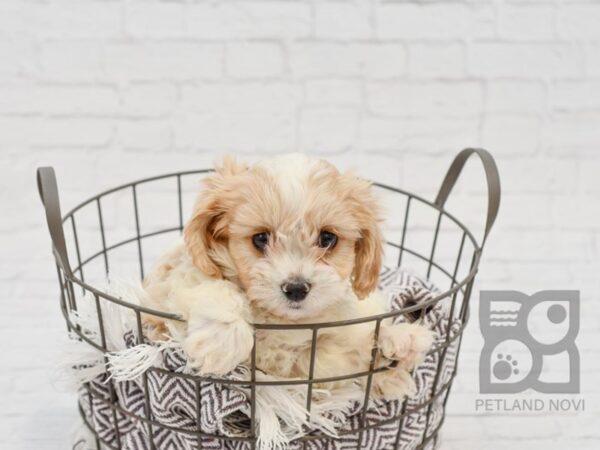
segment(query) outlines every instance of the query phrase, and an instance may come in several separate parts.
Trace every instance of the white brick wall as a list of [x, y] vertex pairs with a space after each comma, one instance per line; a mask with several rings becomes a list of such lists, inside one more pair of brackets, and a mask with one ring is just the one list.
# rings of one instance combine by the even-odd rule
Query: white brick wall
[[[283, 151], [304, 151], [324, 156], [343, 167], [354, 166], [362, 174], [432, 198], [453, 155], [464, 146], [486, 146], [496, 155], [502, 176], [504, 196], [501, 212], [482, 264], [477, 288], [520, 289], [530, 292], [552, 288], [582, 289], [583, 311], [579, 344], [582, 355], [582, 395], [587, 401], [584, 415], [481, 415], [473, 410], [477, 387], [477, 360], [482, 341], [477, 327], [476, 308], [463, 345], [462, 365], [449, 406], [442, 449], [596, 449], [600, 440], [600, 391], [597, 385], [600, 297], [600, 4], [593, 0], [358, 0], [354, 1], [266, 0], [203, 1], [199, 0], [3, 0], [0, 4], [0, 231], [0, 280], [3, 354], [0, 373], [0, 448], [65, 449], [64, 436], [76, 414], [74, 399], [50, 377], [64, 330], [55, 299], [55, 280], [41, 208], [34, 185], [34, 169], [40, 165], [55, 165], [65, 209], [102, 189], [136, 178], [172, 170], [206, 166], [227, 151], [252, 159]], [[480, 231], [484, 194], [479, 164], [470, 164], [449, 206], [471, 226]]]

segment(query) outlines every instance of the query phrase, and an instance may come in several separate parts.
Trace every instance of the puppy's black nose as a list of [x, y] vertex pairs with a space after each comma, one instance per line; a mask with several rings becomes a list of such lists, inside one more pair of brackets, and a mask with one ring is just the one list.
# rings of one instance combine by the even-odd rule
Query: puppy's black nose
[[284, 282], [281, 286], [281, 290], [289, 300], [296, 301], [304, 300], [310, 290], [310, 284], [304, 280], [295, 279], [287, 282]]

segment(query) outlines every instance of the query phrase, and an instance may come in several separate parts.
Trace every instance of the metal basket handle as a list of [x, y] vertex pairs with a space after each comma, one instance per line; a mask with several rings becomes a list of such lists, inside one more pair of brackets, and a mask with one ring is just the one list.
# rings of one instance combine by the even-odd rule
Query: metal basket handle
[[462, 171], [467, 160], [472, 154], [476, 154], [482, 161], [487, 180], [488, 192], [488, 205], [486, 222], [482, 246], [484, 245], [497, 216], [500, 204], [501, 192], [501, 188], [499, 174], [494, 158], [487, 150], [476, 148], [466, 148], [457, 155], [448, 170], [439, 191], [434, 203], [441, 208], [443, 208], [448, 197]]
[[37, 169], [37, 184], [40, 197], [45, 210], [47, 225], [51, 237], [53, 249], [57, 262], [66, 275], [72, 275], [71, 267], [69, 263], [61, 217], [60, 203], [58, 193], [55, 173], [53, 167], [41, 167]]

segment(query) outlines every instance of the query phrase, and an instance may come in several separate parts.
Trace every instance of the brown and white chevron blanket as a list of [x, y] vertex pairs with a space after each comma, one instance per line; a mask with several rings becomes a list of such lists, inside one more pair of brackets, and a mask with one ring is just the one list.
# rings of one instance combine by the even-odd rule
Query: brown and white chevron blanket
[[[250, 443], [234, 439], [250, 435], [250, 404], [246, 389], [229, 385], [198, 381], [185, 374], [186, 358], [179, 347], [162, 352], [162, 370], [149, 370], [145, 381], [143, 376], [132, 380], [107, 382], [107, 374], [102, 374], [80, 388], [79, 403], [85, 420], [97, 433], [100, 438], [115, 448], [126, 450], [190, 450], [195, 449], [216, 450], [220, 449], [243, 450], [250, 449]], [[366, 424], [380, 424], [362, 431], [360, 448], [382, 450], [394, 448], [397, 441], [399, 449], [410, 450], [420, 445], [427, 425], [428, 433], [436, 429], [442, 419], [445, 391], [430, 402], [431, 406], [415, 410], [417, 405], [431, 400], [434, 382], [438, 390], [449, 382], [455, 367], [457, 339], [445, 351], [432, 352], [413, 374], [418, 392], [406, 401], [370, 401], [366, 416]], [[419, 304], [440, 292], [431, 284], [401, 269], [383, 269], [379, 285], [389, 298], [392, 310]], [[305, 443], [293, 440], [285, 447], [293, 450], [304, 448], [311, 450], [344, 450], [357, 448], [358, 433], [349, 431], [360, 427], [362, 418], [362, 405], [357, 401], [344, 410], [343, 416], [335, 419], [338, 438], [311, 438]], [[427, 310], [423, 321], [437, 334], [434, 347], [445, 342], [447, 335], [454, 336], [462, 324], [455, 318], [450, 325], [448, 320], [449, 304], [440, 302]], [[161, 427], [151, 427], [136, 417], [147, 417], [148, 410]], [[138, 344], [132, 332], [123, 336], [129, 348]], [[111, 386], [116, 400], [125, 413], [110, 407]], [[394, 321], [415, 321], [414, 313], [395, 317]], [[200, 429], [202, 433], [219, 436], [219, 438], [198, 438], [195, 433]], [[320, 430], [305, 430], [306, 435], [324, 435]], [[262, 449], [276, 449], [275, 444], [263, 442]], [[444, 356], [437, 381], [436, 375], [440, 355]], [[248, 370], [239, 368], [240, 373], [231, 375], [233, 379]], [[404, 413], [404, 420], [393, 419]], [[434, 448], [431, 440], [425, 448]], [[150, 445], [150, 432], [155, 446]], [[200, 418], [196, 413], [199, 401]], [[145, 388], [146, 381], [148, 394], [146, 399]], [[89, 395], [88, 389], [94, 392], [93, 396]]]

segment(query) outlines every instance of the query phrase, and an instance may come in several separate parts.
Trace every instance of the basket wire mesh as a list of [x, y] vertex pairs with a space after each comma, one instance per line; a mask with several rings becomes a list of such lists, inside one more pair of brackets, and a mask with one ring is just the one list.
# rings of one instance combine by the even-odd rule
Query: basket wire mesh
[[[487, 150], [469, 148], [460, 152], [451, 165], [433, 202], [395, 187], [374, 183], [377, 188], [390, 195], [395, 205], [401, 204], [404, 198], [405, 209], [398, 224], [399, 239], [386, 241], [388, 262], [399, 267], [408, 264], [407, 259], [422, 263], [424, 277], [431, 278], [435, 275], [449, 282], [449, 288], [425, 302], [375, 316], [337, 322], [301, 324], [253, 324], [255, 330], [309, 330], [312, 335], [308, 378], [300, 380], [256, 380], [256, 338], [251, 355], [249, 381], [171, 372], [155, 366], [141, 376], [144, 390], [144, 415], [132, 417], [147, 428], [150, 449], [156, 449], [152, 431], [162, 427], [197, 438], [198, 448], [202, 448], [202, 439], [208, 438], [223, 441], [244, 441], [252, 449], [256, 448], [256, 386], [303, 385], [307, 388], [306, 408], [310, 414], [314, 384], [366, 377], [364, 401], [360, 415], [360, 427], [340, 432], [340, 436], [356, 435], [355, 448], [362, 448], [364, 431], [393, 422], [399, 425], [393, 448], [398, 449], [405, 419], [412, 414], [425, 413], [425, 429], [420, 440], [413, 448], [420, 449], [435, 447], [444, 418], [444, 411], [457, 369], [456, 363], [448, 381], [439, 386], [441, 369], [449, 347], [457, 340], [457, 357], [469, 315], [469, 301], [483, 246], [494, 223], [500, 203], [500, 185], [498, 171], [493, 158]], [[103, 192], [83, 202], [62, 217], [54, 172], [51, 167], [38, 168], [37, 180], [50, 234], [60, 290], [60, 306], [69, 331], [102, 353], [107, 364], [107, 342], [102, 304], [107, 301], [130, 311], [135, 317], [139, 343], [144, 341], [142, 314], [164, 319], [181, 320], [177, 315], [129, 303], [96, 287], [114, 271], [113, 264], [119, 261], [112, 256], [118, 249], [132, 246], [139, 279], [144, 279], [146, 261], [150, 260], [146, 245], [151, 239], [162, 235], [171, 237], [181, 233], [184, 226], [184, 181], [206, 174], [210, 170], [194, 170], [157, 176], [125, 184]], [[399, 415], [383, 420], [368, 420], [366, 412], [370, 401], [373, 375], [392, 367], [375, 367], [376, 349], [374, 344], [368, 371], [317, 379], [314, 374], [318, 330], [369, 322], [374, 326], [374, 343], [377, 343], [381, 323], [384, 319], [410, 313], [423, 317], [428, 308], [443, 300], [449, 303], [449, 319], [459, 318], [460, 328], [454, 333], [447, 332], [442, 344], [434, 346], [428, 353], [440, 353], [429, 399], [409, 409], [405, 398]], [[249, 391], [250, 413], [250, 435], [229, 437], [203, 432], [200, 422], [200, 383], [205, 381], [246, 387]], [[487, 180], [488, 196], [487, 214], [483, 238], [480, 245], [469, 229], [445, 209], [446, 201], [467, 160], [473, 154], [480, 156]], [[154, 418], [148, 391], [148, 374], [151, 370], [172, 377], [182, 377], [195, 382], [197, 428], [193, 431], [165, 425]], [[148, 231], [144, 229], [140, 213], [141, 190], [163, 182], [174, 183], [175, 218], [172, 223]], [[111, 379], [108, 383], [109, 399], [99, 395], [88, 382], [85, 387], [91, 409], [95, 398], [109, 406], [115, 431], [116, 445], [100, 437], [80, 407], [80, 413], [94, 437], [96, 448], [122, 449], [123, 443], [116, 414], [133, 415], [119, 404], [114, 384]], [[116, 211], [123, 211], [123, 201], [128, 201], [133, 213], [133, 234], [108, 243], [105, 204], [114, 195], [120, 195], [120, 201], [114, 202]], [[100, 340], [95, 340], [79, 325], [72, 322], [70, 313], [78, 310], [78, 303], [93, 297]], [[418, 205], [434, 214], [434, 224], [420, 224], [422, 233], [429, 235], [430, 240], [418, 250], [408, 244], [410, 231], [420, 226], [410, 221]], [[445, 228], [453, 228], [457, 248], [454, 256], [437, 254], [443, 223]], [[441, 398], [442, 417], [434, 429], [430, 429], [433, 404]], [[304, 448], [310, 439], [333, 440], [331, 436], [315, 433], [297, 439]], [[90, 241], [94, 235], [100, 242], [99, 248], [82, 249], [83, 240]], [[102, 268], [95, 281], [87, 272], [93, 264]], [[151, 201], [156, 192], [150, 189], [145, 193]], [[125, 264], [131, 267], [132, 260], [125, 258]]]

